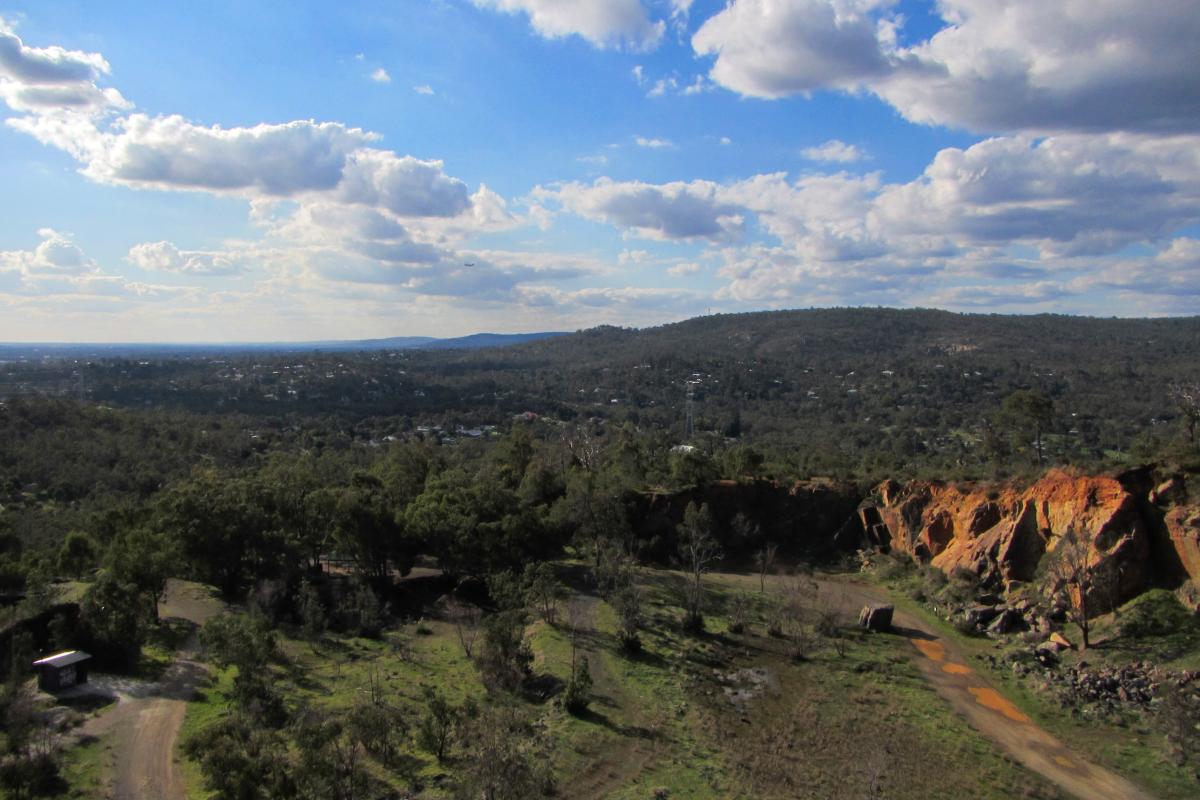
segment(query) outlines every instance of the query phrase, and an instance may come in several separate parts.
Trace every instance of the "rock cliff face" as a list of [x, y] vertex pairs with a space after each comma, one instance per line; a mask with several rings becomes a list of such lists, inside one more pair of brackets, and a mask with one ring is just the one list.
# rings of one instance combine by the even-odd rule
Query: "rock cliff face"
[[1189, 505], [1187, 487], [1181, 476], [1156, 484], [1149, 469], [1116, 476], [1085, 476], [1053, 470], [1026, 488], [1007, 484], [953, 484], [919, 480], [903, 484], [887, 481], [877, 487], [873, 499], [860, 507], [854, 525], [871, 545], [905, 552], [948, 573], [962, 568], [980, 577], [986, 584], [999, 588], [1033, 580], [1043, 557], [1057, 548], [1063, 535], [1071, 528], [1091, 541], [1091, 560], [1095, 567], [1096, 587], [1092, 600], [1098, 611], [1133, 597], [1153, 583], [1172, 585], [1190, 577], [1200, 582], [1200, 507]]
[[[818, 481], [784, 485], [771, 481], [760, 480], [750, 482], [716, 481], [706, 486], [673, 493], [650, 493], [637, 496], [631, 509], [635, 533], [642, 543], [644, 556], [665, 563], [675, 554], [675, 527], [681, 522], [688, 503], [708, 504], [717, 524], [715, 533], [726, 555], [735, 558], [749, 556], [766, 541], [779, 544], [782, 555], [797, 557], [824, 554], [835, 547], [835, 533], [860, 503], [863, 495], [852, 486]], [[760, 529], [761, 537], [753, 541], [737, 541], [732, 520], [741, 513]]]

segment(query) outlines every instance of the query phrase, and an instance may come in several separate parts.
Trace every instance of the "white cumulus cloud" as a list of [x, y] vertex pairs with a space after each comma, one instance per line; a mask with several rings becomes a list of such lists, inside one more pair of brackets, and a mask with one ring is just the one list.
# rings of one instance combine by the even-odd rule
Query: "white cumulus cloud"
[[674, 142], [664, 138], [644, 137], [639, 135], [635, 137], [635, 144], [640, 147], [650, 149], [668, 149], [674, 147]]
[[736, 0], [705, 22], [692, 38], [693, 49], [700, 56], [716, 56], [710, 76], [714, 82], [745, 95], [764, 98], [777, 98], [824, 88], [852, 88], [867, 79], [886, 75], [892, 67], [880, 41], [881, 29], [871, 11], [888, 3], [868, 0]]
[[172, 272], [200, 276], [220, 276], [237, 274], [245, 271], [245, 267], [231, 254], [220, 252], [190, 251], [181, 251], [170, 241], [139, 243], [130, 249], [126, 260], [143, 270]]
[[824, 89], [873, 91], [912, 121], [989, 132], [1141, 131], [1161, 133], [1195, 131], [1200, 123], [1200, 18], [1194, 0], [1125, 0], [1046, 2], [1042, 0], [942, 0], [935, 7], [946, 25], [927, 40], [905, 48], [897, 44], [904, 18], [894, 15], [894, 0], [735, 0], [701, 26], [691, 41], [696, 54], [714, 57], [711, 80], [748, 97], [777, 98]]
[[846, 163], [853, 163], [866, 158], [866, 153], [856, 146], [832, 138], [820, 145], [805, 148], [801, 152], [804, 158], [814, 161]]
[[27, 46], [5, 20], [0, 17], [0, 99], [15, 110], [44, 112], [63, 111], [90, 114], [101, 113], [109, 110], [128, 108], [129, 104], [115, 89], [99, 87], [96, 82], [110, 71], [110, 66], [100, 54], [69, 50], [56, 46], [40, 48]]
[[533, 192], [536, 198], [555, 201], [577, 215], [596, 221], [609, 223], [619, 228], [650, 239], [727, 239], [738, 234], [743, 222], [737, 207], [721, 201], [718, 196], [719, 185], [708, 181], [676, 182], [658, 185], [635, 182], [617, 182], [601, 178], [592, 184], [569, 183], [553, 189], [538, 188]]
[[665, 29], [664, 21], [651, 21], [639, 0], [472, 0], [477, 7], [514, 14], [523, 13], [529, 17], [531, 26], [542, 37], [552, 39], [578, 35], [597, 47], [626, 47], [636, 50], [652, 50], [660, 41]]

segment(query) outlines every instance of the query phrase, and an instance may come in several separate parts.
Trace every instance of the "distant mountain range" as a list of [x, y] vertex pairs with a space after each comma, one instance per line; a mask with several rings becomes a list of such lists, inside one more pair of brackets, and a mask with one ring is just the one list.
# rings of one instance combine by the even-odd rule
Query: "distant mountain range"
[[0, 343], [0, 360], [51, 358], [97, 358], [167, 356], [189, 356], [224, 353], [355, 352], [392, 350], [476, 350], [520, 344], [565, 335], [565, 332], [536, 332], [515, 334], [479, 333], [460, 337], [444, 338], [414, 336], [356, 340], [337, 340], [301, 342], [233, 343], [197, 343], [175, 344], [151, 343]]

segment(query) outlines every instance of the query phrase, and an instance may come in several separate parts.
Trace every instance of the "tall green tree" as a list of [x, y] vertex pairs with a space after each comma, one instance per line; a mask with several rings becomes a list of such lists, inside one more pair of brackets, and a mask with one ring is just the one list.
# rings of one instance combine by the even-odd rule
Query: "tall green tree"
[[198, 579], [216, 585], [228, 596], [239, 595], [253, 580], [278, 576], [294, 564], [297, 554], [288, 554], [271, 494], [266, 486], [255, 478], [225, 475], [213, 470], [204, 470], [167, 491], [159, 501], [161, 526], [177, 541], [182, 560]]
[[1041, 391], [1034, 389], [1021, 389], [1012, 393], [1004, 400], [1001, 411], [1002, 416], [1012, 426], [1032, 433], [1034, 438], [1034, 448], [1038, 465], [1044, 464], [1043, 434], [1050, 425], [1054, 416], [1054, 404], [1051, 398]]
[[78, 578], [95, 567], [99, 557], [99, 547], [93, 538], [85, 533], [77, 531], [71, 531], [64, 540], [58, 552], [57, 562], [59, 570], [70, 576]]
[[178, 565], [175, 544], [167, 535], [148, 528], [139, 527], [122, 531], [111, 542], [105, 557], [105, 565], [112, 575], [122, 582], [134, 586], [147, 600], [153, 611], [153, 618], [157, 621], [159, 617], [159, 603], [165, 593], [168, 579]]
[[334, 523], [334, 538], [338, 548], [352, 557], [360, 575], [369, 580], [379, 582], [387, 578], [390, 568], [396, 567], [403, 576], [411, 570], [416, 553], [416, 543], [406, 536], [403, 517], [397, 515], [388, 501], [381, 480], [367, 473], [355, 473], [349, 486], [339, 492]]
[[122, 582], [105, 570], [86, 592], [81, 603], [81, 620], [91, 640], [91, 648], [100, 659], [119, 668], [132, 668], [137, 662], [149, 628], [150, 608], [146, 596], [136, 585]]

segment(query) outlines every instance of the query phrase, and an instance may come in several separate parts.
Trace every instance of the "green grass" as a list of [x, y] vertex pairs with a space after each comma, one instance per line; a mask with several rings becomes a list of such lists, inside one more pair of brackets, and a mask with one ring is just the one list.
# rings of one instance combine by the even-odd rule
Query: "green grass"
[[211, 795], [203, 787], [203, 776], [197, 763], [187, 758], [182, 749], [184, 744], [194, 735], [227, 714], [229, 696], [232, 690], [233, 678], [236, 673], [235, 669], [213, 669], [209, 681], [197, 690], [196, 696], [188, 703], [183, 724], [178, 739], [176, 757], [182, 769], [189, 800], [207, 800]]
[[[844, 657], [824, 645], [805, 663], [790, 660], [786, 643], [767, 636], [760, 617], [745, 634], [731, 635], [718, 605], [737, 587], [757, 593], [757, 576], [712, 576], [705, 582], [715, 603], [703, 635], [684, 633], [678, 603], [682, 577], [671, 571], [642, 570], [647, 602], [642, 654], [632, 658], [618, 651], [616, 613], [605, 601], [589, 601], [592, 629], [581, 639], [597, 686], [589, 714], [570, 716], [554, 702], [511, 699], [555, 744], [552, 757], [562, 796], [590, 794], [616, 798], [648, 798], [659, 787], [675, 798], [842, 797], [861, 791], [867, 754], [884, 749], [886, 796], [897, 800], [966, 796], [986, 800], [1014, 797], [1057, 797], [1041, 779], [1016, 766], [966, 724], [924, 681], [903, 638], [849, 633]], [[345, 709], [365, 698], [372, 679], [378, 681], [389, 701], [398, 704], [414, 727], [423, 707], [423, 686], [435, 686], [457, 704], [469, 698], [489, 702], [474, 666], [465, 658], [451, 624], [426, 619], [421, 635], [411, 623], [376, 640], [330, 635], [316, 645], [283, 636], [284, 664], [273, 666], [277, 685], [293, 708]], [[460, 762], [439, 763], [418, 749], [412, 736], [404, 748], [410, 773], [389, 773], [371, 764], [375, 776], [403, 792], [411, 777], [424, 786], [421, 798], [447, 798]], [[555, 626], [536, 620], [526, 631], [534, 656], [534, 672], [566, 680], [571, 667], [565, 608]], [[224, 714], [233, 672], [224, 670], [189, 707], [181, 740]], [[776, 688], [738, 708], [727, 699], [719, 676], [750, 667], [764, 667], [773, 675]], [[191, 800], [206, 798], [197, 766], [183, 759]]]
[[71, 788], [69, 796], [83, 798], [105, 797], [109, 767], [109, 754], [106, 741], [99, 738], [90, 738], [64, 752], [61, 769], [62, 777]]
[[[1056, 797], [1059, 793], [1042, 778], [1021, 768], [966, 723], [929, 685], [914, 663], [911, 647], [903, 637], [862, 633], [845, 614], [839, 623], [844, 652], [840, 655], [829, 640], [820, 640], [804, 662], [790, 660], [786, 642], [766, 636], [762, 617], [754, 621], [745, 634], [730, 637], [726, 649], [737, 653], [730, 667], [765, 666], [776, 672], [779, 692], [750, 705], [741, 720], [725, 711], [717, 712], [713, 726], [744, 796], [867, 797], [873, 757], [882, 770], [883, 795], [892, 798], [972, 798]], [[719, 575], [718, 594], [758, 589], [758, 577], [750, 575]]]

